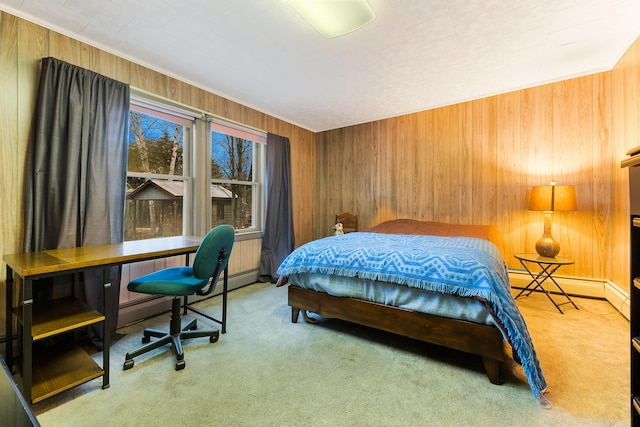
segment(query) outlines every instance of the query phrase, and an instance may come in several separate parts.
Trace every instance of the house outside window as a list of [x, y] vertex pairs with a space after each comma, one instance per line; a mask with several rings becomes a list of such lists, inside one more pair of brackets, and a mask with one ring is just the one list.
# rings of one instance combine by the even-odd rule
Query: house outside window
[[189, 162], [185, 160], [185, 149], [190, 143], [192, 122], [184, 118], [131, 103], [128, 155], [127, 192], [125, 210], [125, 241], [180, 235], [184, 234], [185, 207], [190, 203], [188, 167]]
[[225, 219], [225, 204], [221, 202], [218, 202], [216, 206], [217, 208], [217, 213], [216, 218], [217, 216], [217, 221], [224, 221]]

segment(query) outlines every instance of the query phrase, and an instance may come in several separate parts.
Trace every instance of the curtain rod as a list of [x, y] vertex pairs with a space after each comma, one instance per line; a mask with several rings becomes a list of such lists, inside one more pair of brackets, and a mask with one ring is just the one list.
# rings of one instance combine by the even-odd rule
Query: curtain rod
[[207, 116], [254, 131], [254, 132], [258, 132], [266, 135], [268, 132], [264, 130], [248, 125], [226, 118], [217, 114], [196, 108], [164, 97], [130, 85], [130, 92], [132, 97], [137, 98], [143, 98], [148, 101], [155, 101], [184, 111], [192, 114], [195, 116]]

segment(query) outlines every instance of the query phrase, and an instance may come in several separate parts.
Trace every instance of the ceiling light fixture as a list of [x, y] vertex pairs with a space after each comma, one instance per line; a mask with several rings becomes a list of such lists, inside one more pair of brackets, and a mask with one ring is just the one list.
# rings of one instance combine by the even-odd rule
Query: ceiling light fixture
[[375, 18], [375, 13], [366, 0], [288, 0], [294, 9], [303, 17], [323, 36], [327, 38], [331, 38], [343, 35], [356, 30], [372, 22]]

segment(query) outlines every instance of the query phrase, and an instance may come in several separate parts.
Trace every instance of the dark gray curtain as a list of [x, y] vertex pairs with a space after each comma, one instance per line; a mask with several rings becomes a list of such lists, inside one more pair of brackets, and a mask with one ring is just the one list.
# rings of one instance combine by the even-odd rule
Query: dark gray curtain
[[294, 235], [292, 206], [291, 183], [290, 147], [288, 138], [268, 133], [267, 138], [267, 149], [266, 162], [267, 200], [265, 230], [263, 238], [259, 274], [259, 281], [275, 283], [278, 277], [276, 272], [282, 262], [294, 249]]
[[[25, 181], [24, 228], [24, 251], [31, 251], [122, 242], [124, 235], [124, 214], [129, 113], [129, 86], [125, 84], [90, 71], [53, 58], [44, 58], [42, 68], [28, 152]], [[103, 303], [102, 270], [80, 274], [77, 290], [89, 305], [102, 312]], [[120, 283], [120, 269], [114, 266], [111, 270], [113, 320], [111, 327], [114, 332], [117, 324], [118, 302]], [[89, 338], [101, 348], [102, 327], [89, 328]], [[60, 288], [61, 283], [73, 283], [73, 276], [58, 278], [53, 286]], [[38, 286], [33, 290], [47, 288]]]

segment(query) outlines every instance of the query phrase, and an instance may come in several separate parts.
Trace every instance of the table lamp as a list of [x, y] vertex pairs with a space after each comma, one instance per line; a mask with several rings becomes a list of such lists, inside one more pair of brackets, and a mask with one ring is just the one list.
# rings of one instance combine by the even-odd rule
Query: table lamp
[[573, 211], [577, 209], [577, 205], [575, 187], [571, 185], [566, 185], [558, 186], [555, 182], [551, 182], [550, 185], [540, 186], [534, 186], [531, 191], [528, 207], [529, 210], [538, 211], [544, 211], [545, 215], [544, 228], [544, 233], [542, 237], [536, 244], [536, 250], [538, 254], [544, 257], [554, 258], [559, 253], [560, 247], [558, 242], [553, 239], [551, 232], [551, 216], [554, 211]]

